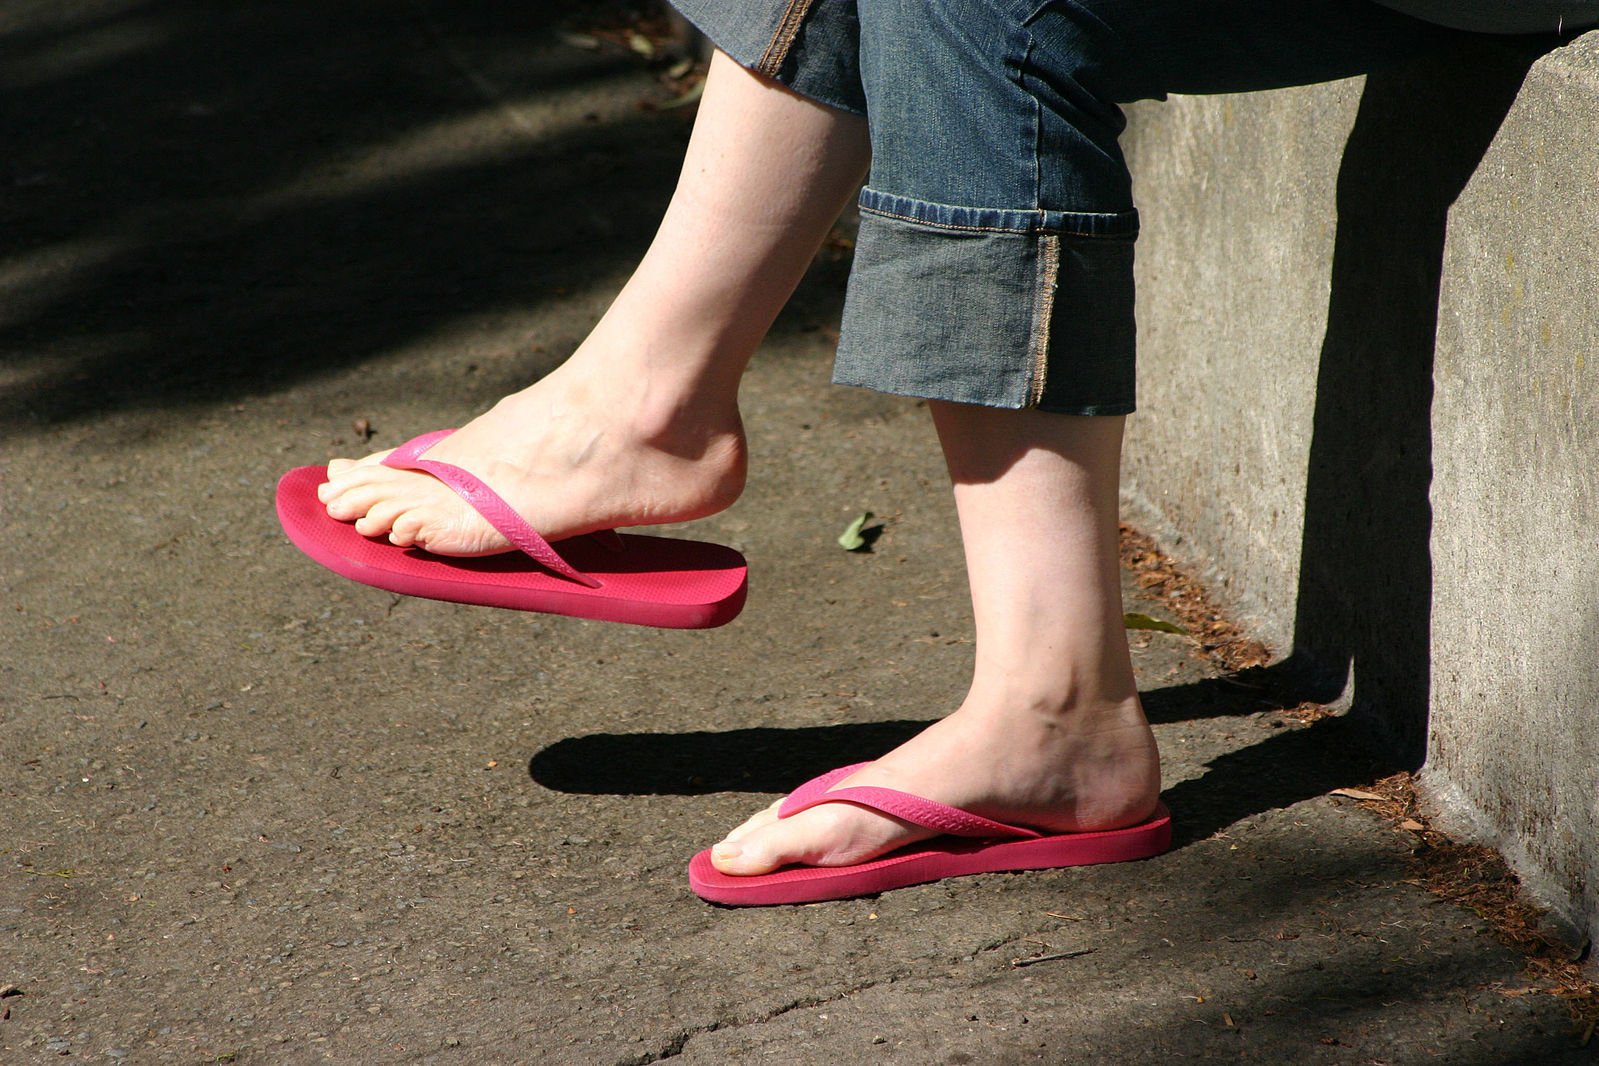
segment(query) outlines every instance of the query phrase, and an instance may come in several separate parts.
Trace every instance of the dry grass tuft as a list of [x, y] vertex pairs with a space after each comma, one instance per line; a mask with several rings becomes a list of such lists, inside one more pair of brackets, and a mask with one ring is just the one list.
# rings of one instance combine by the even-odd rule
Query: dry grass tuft
[[1261, 642], [1249, 638], [1210, 600], [1203, 587], [1194, 578], [1158, 549], [1153, 539], [1123, 523], [1120, 528], [1121, 559], [1124, 567], [1132, 573], [1137, 584], [1157, 598], [1177, 622], [1185, 627], [1207, 654], [1226, 670], [1233, 671], [1264, 665], [1271, 660], [1270, 652]]

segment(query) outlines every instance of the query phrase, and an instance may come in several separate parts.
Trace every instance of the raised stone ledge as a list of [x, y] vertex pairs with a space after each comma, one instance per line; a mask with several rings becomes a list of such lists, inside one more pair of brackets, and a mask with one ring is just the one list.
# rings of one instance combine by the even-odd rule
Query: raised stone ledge
[[1205, 573], [1216, 590], [1286, 658], [1278, 671], [1309, 698], [1345, 700], [1401, 766], [1422, 766], [1421, 781], [1445, 829], [1498, 847], [1538, 897], [1576, 931], [1599, 932], [1599, 32], [1539, 56], [1514, 43], [1484, 42], [1401, 70], [1304, 89], [1136, 105], [1126, 139], [1145, 225], [1139, 246], [1140, 412], [1131, 419], [1124, 486], [1128, 513]]

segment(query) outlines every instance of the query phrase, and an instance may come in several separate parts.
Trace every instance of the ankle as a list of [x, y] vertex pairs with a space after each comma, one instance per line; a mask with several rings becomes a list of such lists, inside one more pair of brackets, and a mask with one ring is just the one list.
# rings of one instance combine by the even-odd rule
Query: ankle
[[1073, 733], [1090, 733], [1136, 726], [1148, 728], [1135, 683], [1131, 677], [1077, 679], [1052, 673], [1045, 677], [1032, 677], [1022, 673], [998, 674], [980, 672], [974, 680], [964, 704], [983, 711], [1032, 720]]
[[645, 298], [633, 296], [631, 286], [622, 293], [568, 363], [586, 366], [609, 389], [624, 381], [642, 390], [654, 407], [666, 412], [675, 407], [717, 406], [735, 406], [741, 377], [766, 329], [753, 330], [746, 314], [724, 322], [718, 315], [724, 308], [700, 311], [663, 297]]
[[617, 344], [596, 345], [591, 339], [546, 380], [560, 389], [566, 403], [577, 411], [594, 412], [638, 442], [677, 453], [685, 445], [730, 437], [742, 440], [743, 429], [737, 401], [742, 361], [706, 357], [703, 353], [679, 349], [672, 354], [657, 354], [644, 347], [619, 352]]

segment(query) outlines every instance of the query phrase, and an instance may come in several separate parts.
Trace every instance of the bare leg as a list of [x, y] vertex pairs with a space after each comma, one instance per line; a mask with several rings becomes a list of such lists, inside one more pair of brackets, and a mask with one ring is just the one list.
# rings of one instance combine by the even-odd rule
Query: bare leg
[[[958, 806], [994, 819], [1058, 831], [1110, 829], [1138, 823], [1152, 813], [1159, 788], [1159, 755], [1138, 700], [1122, 619], [1116, 541], [1117, 489], [1122, 417], [1080, 417], [935, 403], [932, 409], [954, 485], [974, 603], [977, 637], [975, 673], [968, 695], [957, 711], [838, 785], [883, 785]], [[857, 863], [934, 833], [862, 807], [827, 803], [778, 822], [774, 806], [756, 815], [713, 849], [713, 861], [726, 874], [756, 874], [790, 862], [837, 866]]]
[[[480, 476], [550, 540], [604, 528], [693, 519], [723, 509], [739, 496], [747, 459], [737, 400], [738, 382], [756, 346], [799, 281], [826, 232], [864, 175], [869, 153], [864, 120], [807, 100], [719, 55], [714, 58], [678, 187], [649, 251], [608, 312], [566, 364], [528, 388], [513, 394], [430, 450], [427, 456], [464, 467]], [[426, 475], [381, 467], [381, 453], [359, 461], [335, 460], [319, 496], [334, 518], [354, 522], [361, 533], [444, 554], [475, 555], [507, 550], [505, 539], [446, 488]]]

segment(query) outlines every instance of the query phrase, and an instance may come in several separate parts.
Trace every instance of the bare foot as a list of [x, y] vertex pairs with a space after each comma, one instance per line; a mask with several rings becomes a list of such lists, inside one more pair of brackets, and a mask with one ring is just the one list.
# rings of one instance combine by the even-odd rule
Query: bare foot
[[[1093, 728], [1084, 729], [1053, 714], [987, 708], [970, 699], [961, 709], [833, 787], [876, 784], [931, 799], [995, 820], [1055, 832], [1104, 830], [1139, 824], [1154, 811], [1159, 789], [1159, 759], [1154, 740], [1135, 699], [1101, 714]], [[828, 803], [779, 821], [776, 803], [755, 815], [711, 850], [715, 868], [728, 875], [758, 875], [792, 863], [822, 866], [854, 865], [938, 833], [854, 804]]]
[[[549, 541], [616, 527], [692, 520], [727, 508], [742, 491], [746, 467], [745, 441], [735, 401], [665, 404], [634, 374], [600, 375], [576, 358], [540, 381], [499, 401], [493, 408], [432, 447], [425, 456], [462, 467], [485, 481]], [[354, 523], [358, 532], [443, 555], [476, 556], [511, 550], [505, 538], [451, 490], [427, 474], [381, 466], [386, 450], [360, 460], [334, 459], [318, 496], [333, 518]]]

